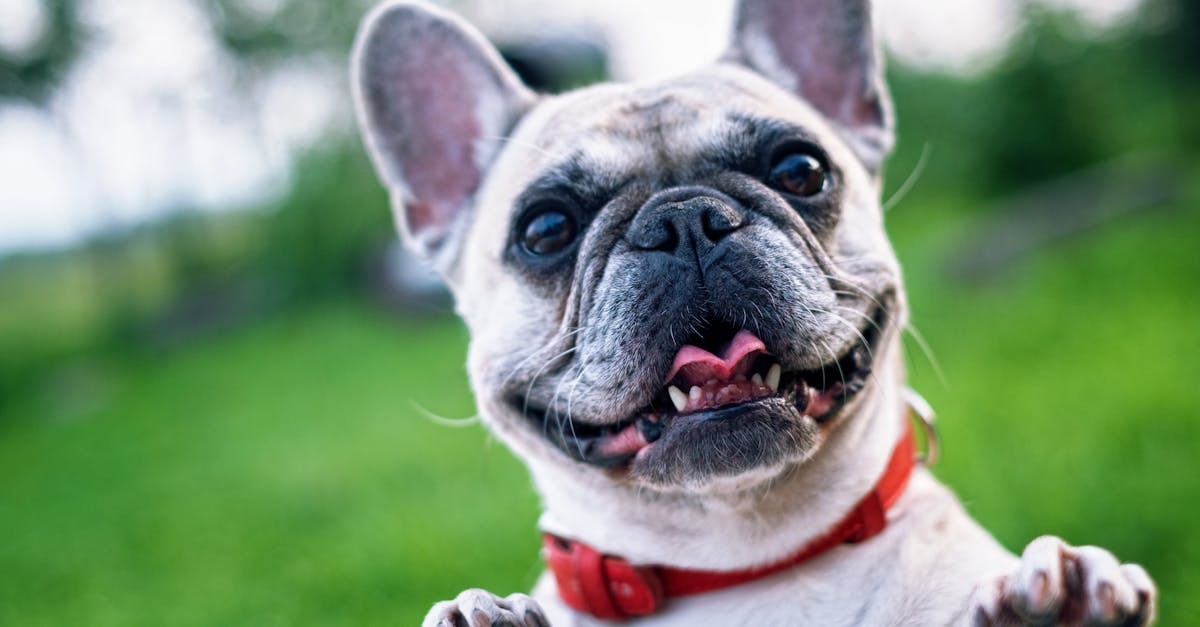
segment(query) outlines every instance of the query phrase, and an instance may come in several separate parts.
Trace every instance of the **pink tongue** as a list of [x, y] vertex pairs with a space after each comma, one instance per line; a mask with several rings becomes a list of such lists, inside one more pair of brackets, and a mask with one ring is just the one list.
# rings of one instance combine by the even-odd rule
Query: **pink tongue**
[[702, 348], [689, 344], [680, 348], [674, 359], [670, 372], [666, 379], [668, 383], [678, 376], [686, 386], [701, 385], [710, 380], [727, 381], [738, 375], [747, 375], [756, 356], [766, 352], [765, 344], [751, 332], [743, 329], [736, 334], [720, 357]]

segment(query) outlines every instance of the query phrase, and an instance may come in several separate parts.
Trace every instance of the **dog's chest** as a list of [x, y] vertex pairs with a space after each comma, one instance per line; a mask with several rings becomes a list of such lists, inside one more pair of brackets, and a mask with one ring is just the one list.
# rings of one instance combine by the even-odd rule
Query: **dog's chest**
[[[703, 625], [797, 625], [846, 626], [955, 625], [970, 622], [961, 614], [975, 584], [982, 577], [1011, 569], [1016, 560], [964, 513], [952, 494], [922, 472], [895, 510], [897, 517], [882, 534], [862, 544], [839, 547], [803, 565], [768, 578], [701, 595], [671, 600], [661, 613], [629, 623], [649, 627], [667, 627]], [[549, 577], [543, 577], [535, 593], [556, 627], [603, 625], [609, 624], [571, 611], [559, 601]]]

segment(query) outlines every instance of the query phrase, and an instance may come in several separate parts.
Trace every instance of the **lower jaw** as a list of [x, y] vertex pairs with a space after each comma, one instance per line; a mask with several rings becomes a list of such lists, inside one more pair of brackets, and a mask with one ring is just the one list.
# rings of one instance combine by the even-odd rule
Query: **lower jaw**
[[754, 470], [765, 470], [808, 458], [821, 439], [821, 425], [783, 399], [773, 398], [725, 408], [692, 416], [679, 416], [659, 440], [638, 451], [625, 470], [629, 476], [653, 485], [696, 485], [727, 477], [737, 477]]
[[699, 413], [676, 416], [661, 438], [641, 449], [625, 464], [614, 467], [612, 471], [653, 485], [670, 486], [683, 486], [700, 484], [724, 477], [740, 476], [754, 470], [765, 470], [807, 458], [821, 439], [821, 426], [816, 420], [803, 414], [795, 405], [780, 397], [770, 397]]
[[759, 464], [768, 464], [791, 457], [790, 449], [805, 444], [810, 433], [819, 434], [822, 427], [836, 418], [843, 406], [862, 389], [857, 382], [850, 389], [839, 383], [838, 389], [818, 392], [798, 380], [783, 386], [777, 394], [681, 414], [645, 415], [608, 435], [585, 437], [574, 428], [542, 433], [566, 455], [580, 462], [606, 469], [614, 476], [657, 477], [677, 472], [676, 467], [700, 468], [700, 473], [736, 474]]

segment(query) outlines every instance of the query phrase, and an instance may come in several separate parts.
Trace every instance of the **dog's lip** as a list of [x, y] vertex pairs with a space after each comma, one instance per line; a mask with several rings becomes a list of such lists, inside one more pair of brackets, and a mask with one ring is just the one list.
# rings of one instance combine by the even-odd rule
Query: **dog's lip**
[[[607, 468], [625, 469], [632, 463], [650, 453], [668, 429], [693, 428], [698, 425], [716, 420], [731, 420], [752, 407], [780, 401], [795, 404], [788, 396], [772, 395], [668, 417], [640, 416], [611, 427], [601, 435], [583, 435], [568, 433], [558, 439], [550, 438], [572, 458], [597, 466]], [[647, 431], [654, 428], [658, 432], [648, 437]]]
[[[748, 395], [730, 403], [703, 404], [694, 411], [676, 412], [667, 387], [648, 405], [628, 418], [615, 423], [599, 424], [576, 420], [558, 430], [550, 429], [545, 412], [526, 405], [523, 398], [517, 401], [528, 417], [538, 425], [549, 440], [574, 459], [600, 467], [625, 468], [638, 457], [646, 455], [667, 430], [719, 419], [731, 419], [752, 405], [782, 399], [804, 416], [820, 424], [830, 422], [851, 399], [865, 387], [874, 361], [873, 352], [887, 321], [886, 310], [881, 304], [870, 317], [871, 322], [860, 332], [862, 340], [847, 348], [841, 357], [815, 369], [778, 372], [778, 385], [768, 393]], [[767, 352], [752, 351], [758, 366], [777, 363]], [[718, 387], [731, 381], [714, 381]], [[680, 369], [673, 367], [672, 374], [677, 374]], [[743, 374], [735, 375], [745, 380]]]

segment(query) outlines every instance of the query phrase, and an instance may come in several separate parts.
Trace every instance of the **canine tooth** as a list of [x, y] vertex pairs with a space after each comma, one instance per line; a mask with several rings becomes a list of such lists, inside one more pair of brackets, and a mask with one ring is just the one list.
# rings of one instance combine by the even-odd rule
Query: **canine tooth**
[[762, 376], [756, 372], [752, 377], [751, 380], [752, 383], [758, 386], [763, 386], [764, 382]]
[[689, 391], [688, 396], [689, 400], [693, 402], [697, 402], [701, 400], [702, 392], [700, 386], [692, 386]]
[[773, 364], [768, 371], [765, 380], [766, 385], [773, 391], [777, 391], [778, 389], [782, 372], [779, 364]]
[[687, 403], [688, 398], [678, 387], [671, 385], [668, 389], [669, 395], [677, 411], [683, 411]]

